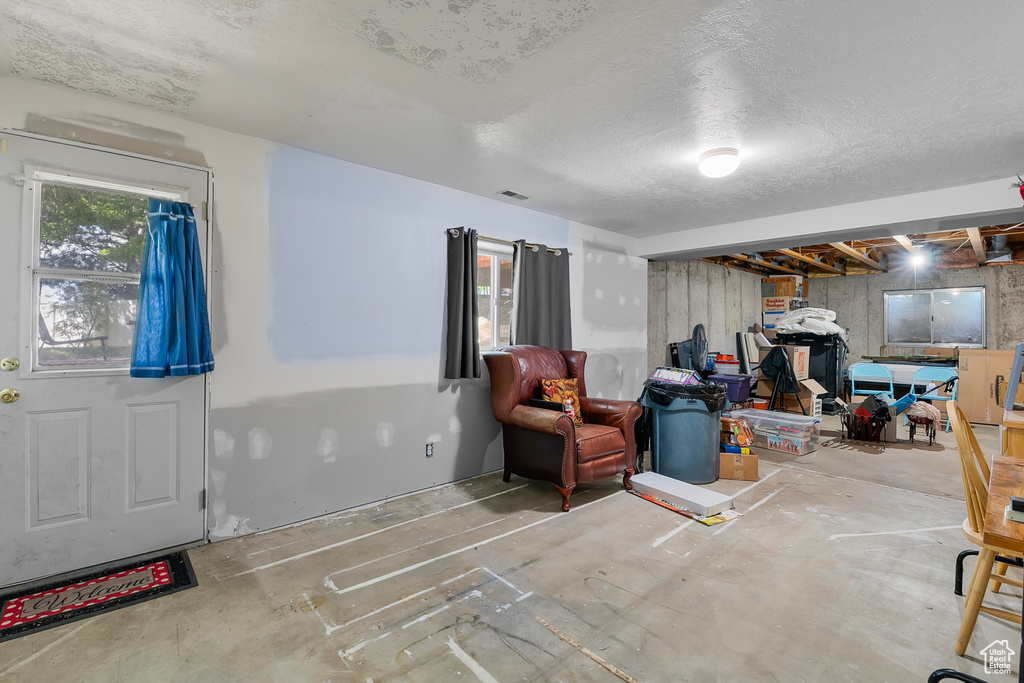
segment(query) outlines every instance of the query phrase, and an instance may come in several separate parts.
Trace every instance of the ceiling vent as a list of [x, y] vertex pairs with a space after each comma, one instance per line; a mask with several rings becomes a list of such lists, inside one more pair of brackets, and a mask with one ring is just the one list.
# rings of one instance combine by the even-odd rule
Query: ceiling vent
[[498, 193], [501, 195], [519, 200], [521, 201], [529, 199], [529, 197], [511, 190], [507, 189]]

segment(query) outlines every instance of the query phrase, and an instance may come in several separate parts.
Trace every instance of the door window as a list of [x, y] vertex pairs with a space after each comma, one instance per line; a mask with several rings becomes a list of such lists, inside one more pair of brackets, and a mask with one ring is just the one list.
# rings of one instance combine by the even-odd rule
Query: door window
[[129, 184], [120, 181], [67, 175], [40, 170], [26, 169], [34, 206], [32, 223], [33, 249], [32, 290], [34, 296], [30, 327], [35, 335], [33, 370], [44, 371], [127, 370], [130, 361], [146, 229], [149, 196], [185, 201], [184, 192]]

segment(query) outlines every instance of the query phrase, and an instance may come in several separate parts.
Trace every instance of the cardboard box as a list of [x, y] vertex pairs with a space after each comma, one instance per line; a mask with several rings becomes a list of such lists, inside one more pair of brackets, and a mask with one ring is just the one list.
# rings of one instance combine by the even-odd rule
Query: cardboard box
[[1009, 377], [1015, 351], [1011, 350], [960, 349], [959, 355], [958, 403], [969, 422], [985, 424], [1001, 424], [1003, 413], [1001, 400], [1005, 394], [1007, 383], [1013, 384]]
[[767, 337], [767, 330], [774, 330], [778, 320], [786, 311], [781, 311], [777, 312], [762, 312], [762, 326], [766, 331], [765, 333]]
[[802, 276], [778, 276], [762, 279], [762, 297], [803, 297], [807, 296], [807, 287], [808, 281]]
[[[890, 420], [885, 424], [884, 433], [884, 437], [887, 443], [893, 443], [897, 441], [898, 431], [898, 427], [902, 425], [903, 421], [903, 415], [897, 415], [895, 406], [889, 406], [888, 409]], [[857, 405], [863, 402], [868, 397], [865, 395], [856, 395], [851, 397], [850, 408], [855, 410]], [[938, 403], [946, 403], [944, 402], [935, 402]]]
[[726, 479], [749, 481], [758, 481], [759, 478], [758, 469], [759, 460], [757, 454], [735, 454], [722, 452], [720, 455], [720, 467], [719, 478]]
[[[783, 348], [789, 356], [794, 375], [797, 380], [804, 380], [808, 378], [810, 354], [810, 347], [804, 346], [799, 346], [784, 345], [780, 348]], [[758, 365], [764, 360], [773, 347], [759, 349], [759, 354]], [[764, 396], [760, 391], [761, 381], [759, 381], [757, 396]]]
[[801, 297], [783, 296], [778, 296], [774, 297], [762, 297], [762, 313], [782, 313], [804, 307], [804, 301]]
[[[828, 393], [826, 389], [813, 379], [800, 380], [801, 388], [799, 395], [799, 402], [794, 394], [783, 394], [781, 408], [788, 412], [800, 413], [801, 403], [807, 415], [813, 415], [813, 407], [815, 399], [822, 394]], [[767, 380], [759, 380], [757, 396], [761, 398], [770, 398], [774, 383]], [[779, 410], [780, 406], [777, 398], [775, 410]], [[765, 391], [764, 396], [759, 393]], [[761, 384], [766, 385], [763, 389]]]
[[721, 430], [722, 438], [719, 442], [749, 447], [753, 442], [753, 435], [751, 431], [749, 423], [743, 419], [736, 419], [729, 417], [721, 417]]

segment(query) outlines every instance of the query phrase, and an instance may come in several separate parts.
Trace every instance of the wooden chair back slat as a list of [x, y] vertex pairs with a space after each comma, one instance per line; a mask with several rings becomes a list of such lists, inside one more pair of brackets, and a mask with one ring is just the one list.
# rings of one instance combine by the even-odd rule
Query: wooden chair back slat
[[973, 531], [979, 534], [983, 532], [985, 511], [987, 506], [990, 471], [988, 464], [968, 421], [955, 401], [951, 401], [949, 407], [949, 420], [956, 438], [968, 515], [968, 523]]

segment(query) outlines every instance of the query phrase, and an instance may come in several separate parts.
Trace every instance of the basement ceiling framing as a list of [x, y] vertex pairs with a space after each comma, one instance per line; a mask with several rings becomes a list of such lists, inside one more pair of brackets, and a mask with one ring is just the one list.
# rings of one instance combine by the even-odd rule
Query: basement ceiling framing
[[844, 241], [793, 248], [781, 248], [744, 253], [733, 253], [702, 259], [709, 262], [764, 276], [799, 274], [809, 277], [829, 277], [886, 272], [907, 266], [912, 257], [919, 256], [928, 260], [932, 269], [970, 268], [1016, 264], [1024, 264], [1024, 223], [962, 229], [922, 234], [898, 235], [888, 238]]

